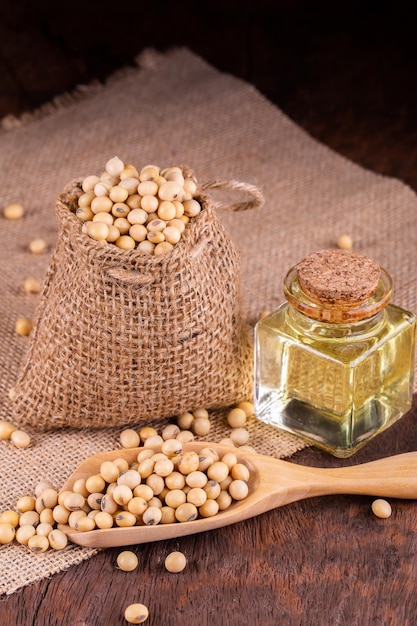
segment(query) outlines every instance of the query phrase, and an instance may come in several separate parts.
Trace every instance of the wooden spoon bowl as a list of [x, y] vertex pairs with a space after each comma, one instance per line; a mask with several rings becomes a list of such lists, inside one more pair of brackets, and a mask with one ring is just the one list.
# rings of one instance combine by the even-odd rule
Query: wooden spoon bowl
[[[335, 494], [353, 494], [379, 497], [417, 499], [417, 452], [411, 452], [357, 465], [340, 468], [318, 468], [308, 467], [252, 452], [242, 452], [238, 449], [210, 442], [193, 442], [183, 445], [184, 452], [193, 450], [197, 452], [206, 447], [214, 448], [221, 456], [227, 452], [235, 452], [240, 463], [244, 463], [250, 471], [249, 494], [244, 500], [234, 501], [229, 508], [211, 517], [197, 519], [193, 521], [147, 526], [143, 525], [124, 528], [117, 527], [81, 532], [66, 525], [59, 525], [71, 542], [82, 546], [103, 548], [139, 544], [193, 534], [229, 525], [258, 515], [270, 510], [305, 498]], [[98, 473], [101, 463], [123, 457], [130, 464], [135, 462], [141, 447], [100, 453], [85, 460], [73, 473], [60, 491], [71, 490], [75, 481]]]

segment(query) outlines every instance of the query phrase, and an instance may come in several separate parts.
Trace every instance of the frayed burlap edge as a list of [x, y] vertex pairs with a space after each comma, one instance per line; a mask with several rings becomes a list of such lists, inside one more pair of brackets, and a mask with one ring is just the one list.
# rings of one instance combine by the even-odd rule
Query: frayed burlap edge
[[[0, 121], [0, 129], [8, 132], [13, 131], [31, 124], [35, 121], [54, 115], [64, 110], [72, 107], [98, 93], [104, 91], [107, 85], [119, 82], [128, 76], [133, 75], [140, 69], [149, 69], [156, 70], [159, 63], [163, 61], [165, 54], [152, 48], [147, 48], [140, 53], [134, 60], [135, 65], [117, 70], [104, 81], [94, 80], [87, 84], [82, 84], [76, 85], [72, 91], [65, 92], [56, 96], [33, 111], [29, 112], [25, 112], [17, 116], [12, 114], [4, 116]], [[178, 49], [176, 46], [166, 53], [168, 54]]]

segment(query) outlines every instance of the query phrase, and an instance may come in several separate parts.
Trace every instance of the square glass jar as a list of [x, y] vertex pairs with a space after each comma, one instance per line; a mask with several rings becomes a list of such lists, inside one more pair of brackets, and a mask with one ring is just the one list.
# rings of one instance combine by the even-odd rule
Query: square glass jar
[[370, 439], [392, 424], [410, 409], [412, 401], [415, 345], [416, 321], [415, 315], [390, 303], [393, 282], [387, 272], [381, 268], [378, 284], [371, 296], [357, 306], [324, 305], [311, 299], [301, 288], [296, 268], [292, 268], [285, 279], [284, 290], [288, 301], [257, 323], [255, 330], [255, 414], [259, 420], [292, 433], [338, 457], [349, 457]]

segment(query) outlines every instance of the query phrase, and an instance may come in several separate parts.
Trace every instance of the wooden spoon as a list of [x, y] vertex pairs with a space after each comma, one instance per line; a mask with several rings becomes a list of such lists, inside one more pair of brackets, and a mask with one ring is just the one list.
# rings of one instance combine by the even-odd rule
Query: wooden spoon
[[[145, 543], [203, 532], [235, 523], [298, 500], [318, 496], [334, 494], [352, 494], [411, 499], [417, 498], [417, 452], [410, 452], [362, 464], [340, 468], [319, 468], [307, 467], [252, 452], [244, 452], [219, 444], [204, 442], [194, 442], [183, 445], [183, 451], [193, 450], [198, 452], [206, 446], [218, 451], [220, 455], [232, 451], [238, 456], [238, 460], [249, 468], [251, 476], [249, 480], [249, 495], [243, 500], [233, 502], [229, 508], [209, 518], [201, 518], [194, 521], [149, 526], [103, 529], [81, 532], [64, 525], [58, 525], [67, 535], [70, 541], [81, 546], [105, 548]], [[140, 448], [133, 448], [100, 453], [87, 459], [74, 471], [61, 490], [70, 490], [76, 480], [98, 473], [102, 462], [122, 457], [130, 463], [135, 462]]]

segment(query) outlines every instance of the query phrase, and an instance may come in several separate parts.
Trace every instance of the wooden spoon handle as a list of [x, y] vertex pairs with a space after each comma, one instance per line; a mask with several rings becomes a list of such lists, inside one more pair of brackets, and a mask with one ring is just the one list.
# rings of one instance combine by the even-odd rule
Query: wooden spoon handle
[[339, 493], [352, 493], [377, 496], [384, 496], [388, 498], [417, 498], [417, 452], [406, 452], [406, 453], [380, 459], [359, 465], [329, 470], [329, 477], [336, 480], [340, 489]]
[[311, 481], [311, 495], [350, 494], [367, 495], [411, 499], [417, 499], [417, 452], [410, 452], [348, 467], [320, 469], [316, 468], [308, 468]]

